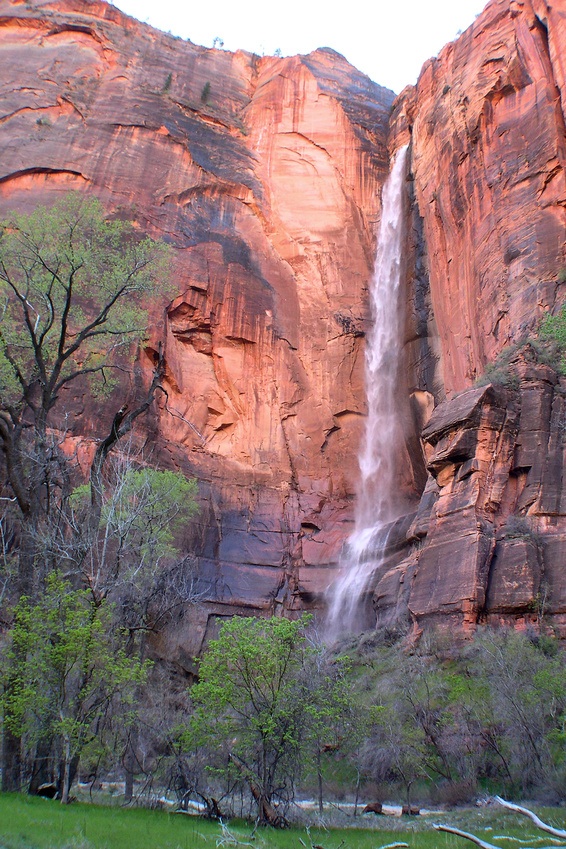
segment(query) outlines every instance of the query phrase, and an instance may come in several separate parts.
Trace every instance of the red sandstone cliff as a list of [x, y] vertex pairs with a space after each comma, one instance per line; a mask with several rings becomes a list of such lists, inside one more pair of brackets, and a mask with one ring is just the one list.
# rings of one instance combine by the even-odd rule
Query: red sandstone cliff
[[411, 138], [414, 191], [426, 260], [439, 357], [437, 376], [448, 396], [468, 387], [504, 347], [535, 327], [542, 313], [564, 299], [557, 276], [565, 263], [566, 144], [565, 131], [566, 85], [562, 69], [566, 60], [566, 4], [511, 0], [493, 0], [469, 29], [424, 66], [415, 89], [408, 88], [396, 102], [392, 118], [393, 147]]
[[566, 540], [564, 379], [537, 360], [529, 346], [515, 357], [509, 370], [520, 386], [505, 388], [469, 388], [504, 347], [535, 333], [542, 314], [563, 304], [566, 293], [561, 271], [565, 263], [566, 232], [565, 121], [566, 4], [526, 0], [493, 0], [471, 28], [424, 66], [416, 88], [407, 88], [396, 102], [392, 117], [392, 148], [410, 140], [412, 195], [406, 356], [415, 402], [435, 397], [438, 404], [422, 436], [430, 476], [418, 511], [406, 535], [406, 557], [385, 565], [375, 579], [374, 601], [381, 624], [409, 615], [417, 626], [440, 622], [475, 627], [477, 622], [547, 622], [566, 635]]
[[[27, 209], [71, 188], [95, 193], [111, 213], [134, 218], [138, 227], [174, 244], [176, 296], [165, 315], [156, 295], [150, 339], [140, 361], [148, 367], [154, 346], [165, 343], [169, 400], [149, 428], [161, 460], [200, 478], [203, 509], [191, 533], [210, 603], [167, 637], [167, 654], [183, 662], [197, 651], [211, 614], [297, 608], [321, 595], [351, 523], [359, 438], [364, 416], [363, 343], [381, 185], [388, 168], [387, 126], [392, 97], [329, 50], [287, 60], [210, 50], [158, 33], [99, 1], [0, 2], [1, 121], [0, 210]], [[494, 0], [471, 28], [426, 65], [416, 87], [407, 89], [396, 102], [391, 120], [390, 149], [411, 141], [407, 267], [406, 388], [424, 430], [420, 441], [408, 423], [411, 462], [399, 474], [424, 492], [416, 512], [397, 523], [389, 556], [372, 583], [377, 621], [452, 622], [473, 628], [478, 621], [551, 621], [566, 633], [566, 506], [564, 492], [564, 382], [526, 350], [515, 359], [519, 388], [473, 387], [473, 382], [504, 347], [533, 331], [541, 314], [564, 301], [565, 183], [566, 5], [538, 0]], [[70, 435], [95, 436], [98, 412], [88, 408]]]
[[[98, 195], [110, 213], [132, 217], [139, 228], [171, 242], [177, 251], [172, 276], [177, 294], [165, 316], [156, 297], [149, 343], [141, 361], [149, 364], [154, 346], [166, 343], [168, 410], [162, 409], [152, 427], [161, 462], [174, 464], [200, 480], [202, 509], [193, 530], [200, 574], [215, 605], [206, 611], [269, 610], [280, 603], [291, 609], [324, 587], [351, 520], [359, 437], [365, 406], [363, 382], [363, 335], [367, 320], [367, 286], [372, 270], [380, 186], [387, 171], [387, 120], [394, 95], [363, 76], [332, 50], [286, 60], [206, 49], [155, 31], [97, 0], [0, 0], [0, 52], [2, 91], [0, 150], [0, 211], [30, 208], [72, 188]], [[75, 437], [96, 435], [99, 414], [90, 404], [72, 432]], [[188, 657], [199, 647], [187, 642], [188, 628], [178, 636]]]

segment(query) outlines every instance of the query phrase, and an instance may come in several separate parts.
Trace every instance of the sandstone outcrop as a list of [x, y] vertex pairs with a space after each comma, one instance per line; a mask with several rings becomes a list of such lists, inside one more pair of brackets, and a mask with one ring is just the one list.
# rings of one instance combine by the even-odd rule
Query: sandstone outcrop
[[375, 602], [379, 623], [410, 615], [417, 628], [430, 623], [455, 624], [472, 630], [479, 622], [550, 623], [564, 636], [565, 607], [561, 587], [566, 583], [566, 512], [564, 508], [563, 380], [550, 368], [538, 364], [529, 346], [510, 368], [521, 389], [470, 388], [502, 351], [535, 335], [542, 314], [558, 310], [566, 295], [563, 273], [566, 240], [565, 121], [564, 57], [566, 53], [566, 11], [562, 5], [528, 0], [492, 0], [474, 24], [458, 39], [425, 64], [415, 88], [407, 87], [395, 104], [391, 121], [392, 149], [410, 140], [411, 166], [406, 357], [411, 391], [416, 399], [434, 397], [438, 405], [422, 433], [429, 477], [417, 515], [406, 538], [410, 548], [403, 560], [376, 577]]
[[[441, 384], [447, 396], [466, 389], [505, 346], [533, 330], [543, 312], [564, 301], [564, 286], [558, 275], [565, 262], [566, 188], [565, 89], [563, 72], [566, 43], [564, 5], [520, 0], [493, 0], [467, 31], [425, 64], [416, 87], [405, 90], [396, 103], [392, 117], [392, 147], [411, 140], [411, 164], [416, 217], [412, 227], [426, 267], [433, 324], [427, 332], [438, 358], [435, 392]], [[413, 321], [409, 335], [424, 338], [422, 309]]]
[[421, 505], [406, 536], [405, 558], [376, 577], [374, 600], [378, 624], [390, 625], [400, 618], [411, 619], [417, 628], [433, 625], [470, 632], [480, 623], [539, 627], [548, 625], [565, 638], [564, 574], [566, 535], [563, 477], [566, 452], [563, 437], [566, 381], [545, 365], [535, 363], [532, 349], [526, 347], [510, 365], [510, 372], [518, 377], [518, 387], [484, 386], [467, 391], [437, 406], [423, 434], [430, 476]]
[[[406, 312], [403, 381], [409, 461], [398, 477], [415, 508], [391, 527], [388, 551], [370, 586], [378, 625], [410, 620], [417, 630], [434, 622], [471, 630], [480, 622], [551, 623], [566, 637], [566, 499], [564, 483], [564, 380], [523, 346], [511, 366], [518, 384], [475, 386], [475, 381], [504, 348], [532, 336], [542, 314], [563, 303], [566, 223], [566, 9], [544, 0], [494, 0], [462, 36], [425, 65], [417, 84], [396, 99], [329, 49], [287, 59], [206, 49], [155, 31], [99, 0], [0, 0], [1, 123], [0, 212], [29, 209], [72, 189], [98, 196], [111, 214], [133, 219], [136, 227], [174, 245], [172, 302], [158, 292], [148, 305], [151, 323], [138, 366], [149, 375], [158, 345], [165, 348], [168, 393], [142, 437], [157, 460], [200, 479], [201, 513], [185, 534], [195, 557], [203, 605], [183, 611], [155, 648], [187, 669], [218, 618], [237, 612], [295, 611], [320, 603], [352, 524], [359, 442], [366, 412], [363, 355], [381, 185], [388, 171], [389, 153], [410, 142], [409, 207], [405, 258]], [[113, 409], [112, 398], [102, 410], [75, 398], [77, 417], [66, 422], [68, 439], [86, 451]]]
[[[287, 59], [207, 49], [158, 32], [98, 0], [0, 0], [0, 60], [2, 67], [0, 211], [27, 210], [72, 189], [97, 195], [111, 214], [132, 218], [139, 229], [171, 242], [177, 254], [171, 276], [176, 294], [165, 315], [159, 292], [150, 307], [150, 337], [140, 363], [148, 371], [159, 342], [165, 345], [168, 396], [148, 432], [154, 457], [200, 479], [202, 510], [188, 534], [195, 553], [204, 598], [214, 602], [196, 628], [178, 628], [179, 651], [194, 656], [211, 612], [264, 611], [301, 606], [329, 582], [328, 574], [351, 524], [359, 438], [364, 416], [363, 340], [368, 318], [367, 287], [372, 272], [380, 186], [388, 170], [387, 124], [393, 93], [371, 82], [330, 49]], [[91, 401], [68, 434], [75, 439], [95, 437], [112, 407], [96, 411]]]

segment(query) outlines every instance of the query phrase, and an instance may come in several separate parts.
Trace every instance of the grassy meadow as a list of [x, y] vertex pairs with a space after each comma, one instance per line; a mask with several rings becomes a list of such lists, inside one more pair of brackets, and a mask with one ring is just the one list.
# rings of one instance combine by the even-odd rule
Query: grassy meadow
[[[393, 844], [405, 843], [412, 849], [468, 849], [474, 844], [459, 837], [434, 831], [431, 822], [440, 821], [475, 833], [484, 840], [507, 849], [511, 847], [556, 845], [551, 837], [545, 837], [523, 818], [498, 808], [466, 809], [411, 819], [407, 818], [364, 816], [357, 819], [358, 827], [306, 828], [296, 827], [281, 831], [263, 828], [255, 831], [251, 825], [239, 822], [229, 824], [227, 832], [218, 824], [195, 817], [160, 811], [99, 806], [81, 803], [63, 806], [53, 801], [11, 794], [0, 794], [0, 849], [199, 849], [246, 846], [262, 849], [377, 849]], [[566, 810], [548, 809], [541, 814], [546, 820], [559, 827], [566, 825]]]

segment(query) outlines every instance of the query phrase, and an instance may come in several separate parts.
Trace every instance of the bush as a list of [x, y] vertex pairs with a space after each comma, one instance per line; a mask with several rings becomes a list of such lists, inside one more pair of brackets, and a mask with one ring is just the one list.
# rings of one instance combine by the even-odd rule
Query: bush
[[566, 304], [563, 304], [559, 313], [555, 315], [547, 315], [542, 322], [539, 329], [539, 338], [549, 354], [554, 368], [560, 373], [566, 375]]
[[507, 389], [517, 389], [519, 385], [519, 379], [512, 366], [515, 357], [523, 343], [517, 343], [505, 347], [492, 363], [487, 364], [484, 374], [476, 380], [476, 385], [479, 386], [490, 384]]

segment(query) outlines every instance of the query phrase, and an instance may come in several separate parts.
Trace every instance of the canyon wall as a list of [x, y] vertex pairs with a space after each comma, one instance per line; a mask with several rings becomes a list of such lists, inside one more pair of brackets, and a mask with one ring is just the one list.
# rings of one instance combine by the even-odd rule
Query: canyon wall
[[[535, 0], [494, 0], [462, 36], [425, 65], [417, 84], [395, 98], [327, 48], [302, 57], [277, 58], [207, 49], [158, 32], [98, 0], [0, 0], [1, 104], [0, 212], [25, 211], [74, 189], [100, 198], [108, 212], [173, 245], [172, 302], [159, 293], [147, 304], [152, 320], [137, 369], [149, 375], [158, 345], [165, 351], [167, 396], [140, 434], [147, 456], [199, 479], [201, 512], [187, 530], [203, 604], [185, 612], [162, 637], [161, 653], [187, 669], [218, 618], [236, 612], [264, 613], [318, 606], [336, 570], [340, 549], [352, 526], [359, 442], [366, 412], [363, 355], [380, 195], [392, 151], [410, 142], [405, 278], [407, 297], [402, 394], [405, 398], [407, 459], [399, 465], [399, 484], [416, 509], [396, 523], [387, 558], [370, 585], [378, 625], [444, 623], [473, 630], [478, 622], [550, 622], [566, 635], [566, 506], [563, 483], [566, 382], [526, 344], [509, 356], [509, 373], [489, 386], [474, 383], [503, 349], [532, 337], [542, 314], [564, 302], [565, 202], [566, 4]], [[99, 405], [74, 399], [74, 415], [57, 423], [71, 441], [92, 443], [123, 397]]]
[[[391, 148], [410, 141], [411, 157], [407, 333], [405, 352], [408, 378], [415, 405], [430, 410], [433, 400], [438, 404], [421, 435], [429, 476], [418, 511], [407, 529], [405, 557], [385, 564], [373, 582], [378, 624], [411, 619], [417, 630], [429, 623], [473, 629], [478, 622], [550, 625], [566, 637], [566, 507], [564, 496], [565, 425], [565, 382], [531, 345], [543, 313], [556, 311], [566, 298], [564, 279], [566, 223], [565, 119], [566, 4], [523, 0], [493, 0], [468, 30], [424, 66], [416, 87], [405, 89], [393, 108]], [[473, 388], [476, 381], [503, 351], [507, 362], [493, 373], [493, 386]]]
[[[393, 93], [373, 83], [328, 48], [303, 57], [275, 58], [203, 48], [151, 29], [102, 2], [83, 0], [0, 0], [1, 123], [0, 150], [0, 213], [29, 210], [73, 189], [99, 197], [109, 214], [131, 219], [139, 230], [171, 243], [176, 255], [170, 274], [175, 297], [167, 306], [159, 292], [148, 306], [152, 320], [139, 366], [149, 374], [157, 345], [165, 347], [167, 397], [146, 427], [146, 456], [199, 479], [201, 511], [187, 531], [187, 543], [195, 554], [203, 608], [190, 614], [199, 620], [174, 623], [167, 652], [193, 658], [211, 618], [240, 611], [257, 612], [302, 608], [326, 587], [352, 519], [359, 442], [365, 410], [363, 339], [368, 320], [367, 289], [373, 267], [380, 188], [388, 169], [387, 132]], [[75, 442], [95, 440], [124, 396], [96, 405], [93, 399], [74, 403], [75, 416], [58, 423]]]

